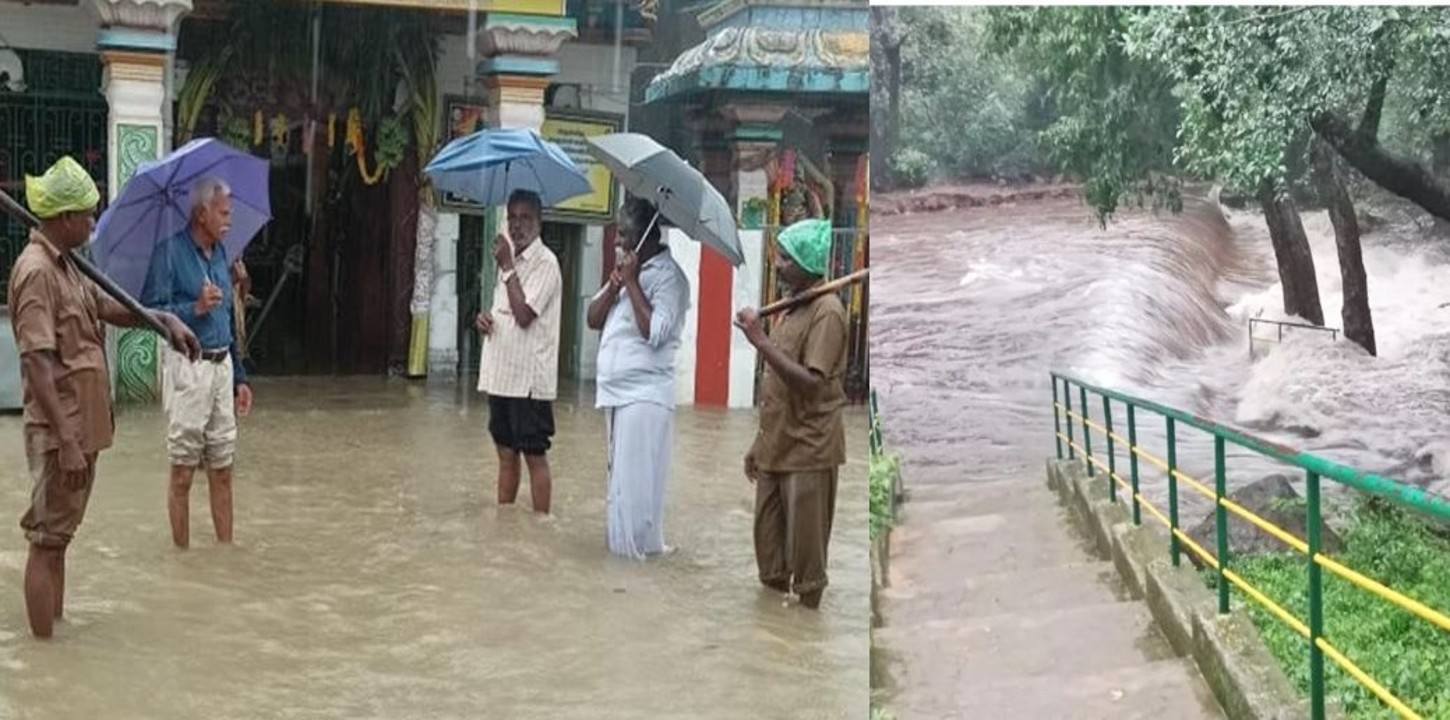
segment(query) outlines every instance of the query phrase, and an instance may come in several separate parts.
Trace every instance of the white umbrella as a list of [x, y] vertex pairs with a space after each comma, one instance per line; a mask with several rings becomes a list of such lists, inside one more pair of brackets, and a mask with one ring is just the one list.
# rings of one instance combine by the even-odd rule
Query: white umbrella
[[745, 260], [732, 210], [729, 204], [701, 173], [690, 166], [676, 154], [649, 137], [634, 132], [588, 137], [589, 152], [606, 166], [631, 194], [652, 201], [662, 215], [692, 238], [713, 249], [737, 267], [743, 265]]

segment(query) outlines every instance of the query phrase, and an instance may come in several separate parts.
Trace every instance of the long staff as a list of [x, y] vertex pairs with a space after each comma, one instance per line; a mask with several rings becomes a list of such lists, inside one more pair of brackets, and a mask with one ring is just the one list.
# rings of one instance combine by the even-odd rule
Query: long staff
[[864, 281], [870, 272], [868, 267], [853, 273], [813, 287], [801, 293], [772, 303], [759, 310], [759, 316], [763, 318], [810, 301], [825, 294], [839, 290], [851, 284]]

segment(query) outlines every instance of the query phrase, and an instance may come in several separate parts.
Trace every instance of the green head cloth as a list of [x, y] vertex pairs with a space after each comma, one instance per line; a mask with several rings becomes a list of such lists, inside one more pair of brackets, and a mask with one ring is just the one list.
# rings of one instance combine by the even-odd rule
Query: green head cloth
[[26, 201], [32, 213], [42, 220], [47, 220], [68, 212], [84, 212], [93, 210], [99, 203], [100, 198], [97, 186], [86, 171], [71, 156], [64, 156], [53, 165], [40, 177], [26, 175], [25, 186]]
[[782, 230], [778, 238], [779, 245], [797, 265], [811, 275], [823, 278], [826, 274], [832, 243], [832, 229], [829, 221], [818, 219], [807, 219], [793, 224]]

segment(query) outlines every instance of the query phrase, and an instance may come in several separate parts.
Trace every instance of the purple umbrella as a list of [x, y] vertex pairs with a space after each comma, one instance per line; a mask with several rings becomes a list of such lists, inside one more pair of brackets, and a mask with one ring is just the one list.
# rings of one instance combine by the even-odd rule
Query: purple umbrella
[[251, 240], [270, 219], [269, 166], [266, 161], [241, 152], [213, 138], [202, 138], [192, 141], [165, 158], [142, 166], [99, 220], [94, 248], [98, 263], [104, 272], [126, 291], [138, 297], [142, 291], [153, 251], [160, 244], [185, 228], [190, 222], [192, 189], [201, 179], [218, 178], [230, 186], [232, 202], [232, 226], [223, 243], [227, 258], [232, 261], [240, 259]]

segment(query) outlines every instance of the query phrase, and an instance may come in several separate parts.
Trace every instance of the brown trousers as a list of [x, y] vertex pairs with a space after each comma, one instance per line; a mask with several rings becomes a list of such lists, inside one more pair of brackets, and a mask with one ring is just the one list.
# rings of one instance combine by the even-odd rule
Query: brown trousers
[[27, 459], [33, 483], [31, 504], [19, 522], [30, 544], [51, 548], [66, 548], [83, 520], [94, 484], [97, 454], [92, 453], [85, 456], [87, 466], [83, 486], [73, 491], [65, 486], [65, 480], [61, 471], [58, 450], [28, 453]]
[[791, 473], [761, 473], [756, 485], [754, 539], [760, 582], [772, 587], [793, 589], [799, 595], [820, 591], [827, 586], [827, 551], [834, 515], [838, 469]]

